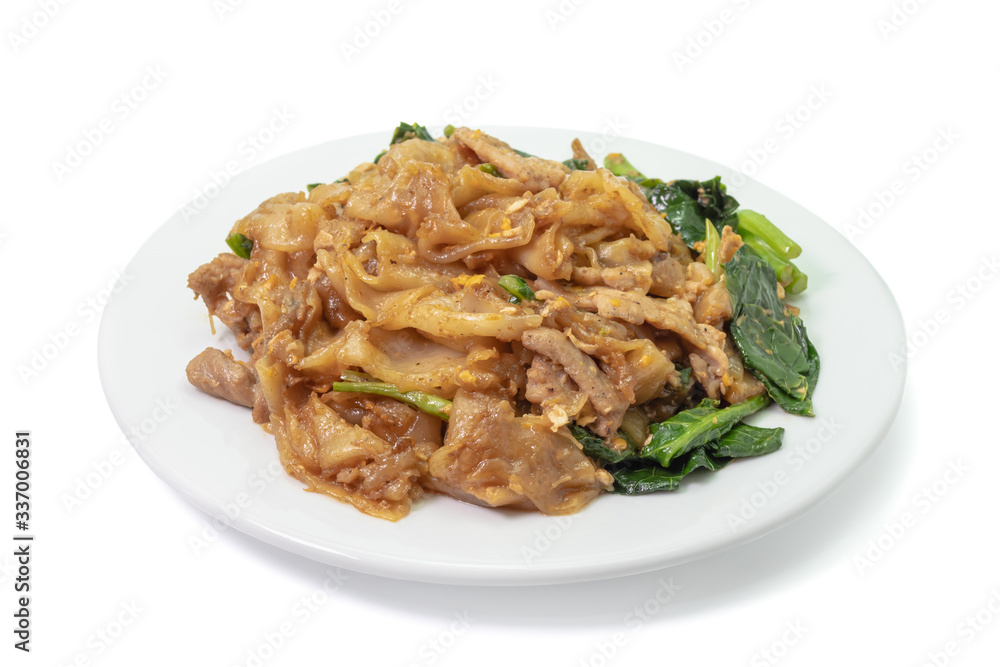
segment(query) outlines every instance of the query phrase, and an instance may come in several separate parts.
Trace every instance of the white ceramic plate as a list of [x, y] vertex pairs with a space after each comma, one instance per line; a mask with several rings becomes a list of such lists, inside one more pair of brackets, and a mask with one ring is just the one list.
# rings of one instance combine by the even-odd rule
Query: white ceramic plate
[[[886, 285], [860, 253], [824, 222], [780, 194], [752, 181], [729, 188], [742, 206], [763, 212], [805, 249], [798, 263], [810, 276], [809, 290], [798, 302], [811, 337], [821, 354], [822, 370], [814, 401], [817, 418], [792, 417], [774, 406], [754, 417], [754, 423], [786, 427], [784, 449], [766, 457], [736, 461], [717, 473], [693, 476], [676, 492], [637, 497], [603, 495], [577, 515], [562, 518], [480, 508], [440, 496], [417, 502], [409, 516], [397, 524], [375, 519], [326, 496], [303, 492], [301, 484], [280, 472], [273, 438], [252, 422], [248, 411], [198, 392], [186, 382], [186, 362], [206, 347], [238, 348], [228, 331], [211, 335], [205, 308], [185, 287], [187, 273], [226, 249], [224, 238], [233, 222], [275, 193], [304, 189], [305, 183], [334, 180], [385, 147], [391, 131], [325, 143], [281, 157], [237, 176], [194, 217], [176, 213], [146, 242], [126, 269], [132, 281], [106, 308], [100, 329], [99, 362], [104, 391], [120, 427], [132, 436], [141, 458], [163, 479], [201, 509], [266, 542], [313, 559], [357, 571], [417, 581], [497, 585], [555, 583], [606, 578], [656, 569], [695, 559], [753, 540], [800, 516], [826, 496], [871, 455], [889, 429], [901, 400], [906, 368], [892, 366], [889, 355], [903, 348], [904, 331], [898, 309]], [[727, 178], [728, 168], [692, 155], [621, 137], [608, 149], [621, 152], [646, 173], [664, 178]], [[515, 146], [538, 155], [565, 159], [574, 136], [600, 147], [598, 136], [563, 130], [515, 128], [485, 128]], [[863, 397], [854, 394], [860, 380], [867, 387]]]

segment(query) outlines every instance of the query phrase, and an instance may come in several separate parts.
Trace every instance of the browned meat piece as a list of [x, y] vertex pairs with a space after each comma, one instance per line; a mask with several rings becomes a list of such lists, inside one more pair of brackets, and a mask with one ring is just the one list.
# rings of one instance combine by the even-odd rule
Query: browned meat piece
[[324, 319], [333, 327], [339, 329], [344, 328], [349, 322], [359, 319], [360, 315], [350, 307], [333, 287], [326, 272], [316, 271], [315, 286], [322, 302]]
[[736, 404], [763, 393], [765, 389], [764, 385], [750, 372], [745, 369], [739, 352], [731, 339], [727, 338], [725, 342], [725, 349], [728, 359], [728, 372], [722, 388], [722, 394], [729, 403]]
[[673, 386], [679, 386], [679, 376], [672, 362], [650, 339], [639, 337], [623, 340], [612, 338], [608, 336], [582, 336], [573, 334], [569, 337], [578, 349], [600, 361], [600, 367], [630, 404], [641, 404], [659, 396], [668, 382]]
[[733, 229], [728, 224], [724, 228], [721, 236], [719, 250], [721, 263], [728, 263], [743, 244], [742, 238], [732, 230]]
[[681, 297], [693, 306], [697, 300], [706, 290], [717, 282], [713, 273], [706, 265], [700, 262], [692, 262], [685, 267], [685, 278], [684, 291]]
[[674, 298], [665, 299], [655, 298], [636, 292], [628, 292], [600, 286], [578, 290], [565, 290], [554, 284], [540, 279], [535, 285], [542, 288], [540, 298], [563, 297], [576, 307], [596, 312], [603, 317], [622, 321], [635, 325], [640, 325], [646, 322], [658, 329], [676, 332], [697, 347], [702, 348], [706, 344], [698, 330], [690, 304], [680, 299]]
[[[538, 279], [535, 286], [540, 288], [535, 295], [540, 299], [548, 300], [560, 297], [579, 308], [593, 310], [603, 317], [620, 320], [636, 326], [646, 323], [660, 330], [678, 334], [692, 357], [697, 357], [697, 361], [692, 360], [691, 364], [694, 374], [712, 398], [720, 398], [723, 379], [728, 369], [728, 359], [723, 349], [725, 338], [724, 332], [707, 324], [695, 322], [693, 307], [685, 300], [675, 297], [667, 299], [656, 298], [634, 292], [625, 292], [604, 287], [595, 287], [577, 290], [566, 290], [553, 283]], [[702, 266], [693, 263], [689, 266]]]
[[732, 303], [724, 281], [719, 281], [707, 289], [698, 296], [693, 308], [694, 317], [696, 322], [709, 324], [716, 328], [721, 329], [726, 321], [732, 319]]
[[238, 345], [245, 350], [251, 350], [253, 343], [260, 334], [262, 327], [259, 309], [254, 305], [235, 300], [230, 300], [223, 303], [221, 307], [213, 313], [234, 333]]
[[670, 297], [683, 295], [686, 277], [686, 271], [680, 261], [666, 253], [660, 252], [655, 255], [652, 260], [652, 272], [651, 285], [649, 289], [649, 293], [662, 297]]
[[545, 327], [541, 327], [524, 332], [521, 341], [526, 348], [547, 357], [561, 366], [587, 396], [597, 415], [592, 428], [599, 436], [608, 437], [618, 429], [629, 403], [604, 372], [600, 370], [592, 358], [577, 349], [566, 335], [561, 332]]
[[190, 274], [188, 278], [188, 285], [205, 303], [211, 315], [218, 317], [234, 334], [240, 347], [250, 351], [253, 342], [261, 332], [261, 320], [258, 308], [254, 305], [234, 300], [233, 293], [243, 274], [248, 261], [230, 253], [223, 253]]
[[556, 298], [550, 291], [541, 290], [535, 294], [546, 301], [543, 311], [546, 326], [564, 331], [576, 348], [599, 361], [602, 370], [630, 404], [640, 404], [657, 397], [668, 383], [673, 387], [679, 387], [679, 375], [672, 362], [681, 358], [683, 351], [678, 343], [674, 342], [676, 349], [673, 358], [659, 347], [661, 343], [669, 347], [670, 337], [650, 326], [625, 324], [573, 307], [568, 300]]
[[667, 251], [669, 256], [680, 262], [681, 266], [686, 266], [694, 261], [690, 250], [682, 239], [679, 234], [673, 233], [669, 238]]
[[482, 161], [493, 164], [505, 177], [515, 179], [523, 183], [530, 190], [537, 193], [549, 187], [556, 187], [564, 180], [569, 169], [558, 162], [536, 157], [521, 157], [506, 143], [480, 131], [462, 127], [455, 130], [453, 136], [474, 151]]
[[497, 347], [473, 346], [465, 359], [464, 368], [457, 373], [459, 385], [467, 391], [478, 392], [486, 392], [504, 399], [513, 400], [527, 381], [525, 368], [532, 354], [521, 345], [515, 342], [510, 345], [512, 352], [501, 351], [500, 347], [508, 347], [504, 345]]
[[695, 348], [689, 341], [685, 341], [685, 346], [690, 350], [689, 361], [695, 377], [704, 388], [710, 398], [717, 399], [721, 397], [723, 387], [729, 368], [729, 361], [724, 349], [726, 337], [725, 333], [707, 324], [698, 324], [705, 346], [702, 348]]
[[590, 414], [590, 420], [577, 420], [576, 418], [586, 407], [588, 399], [564, 369], [547, 357], [536, 354], [527, 373], [527, 382], [525, 390], [525, 398], [530, 402], [541, 407], [545, 416], [551, 423], [551, 430], [555, 430], [571, 421], [580, 421], [589, 422], [594, 418]]
[[252, 413], [252, 418], [255, 423], [260, 424], [267, 424], [270, 420], [270, 413], [265, 396], [259, 384], [255, 384], [254, 393], [254, 401]]
[[517, 418], [509, 401], [482, 393], [460, 390], [453, 405], [444, 446], [430, 457], [431, 488], [473, 503], [494, 507], [504, 506], [521, 509], [537, 509], [546, 514], [569, 514], [577, 511], [612, 484], [610, 474], [598, 468], [582, 452], [574, 439], [563, 429], [553, 434], [546, 419], [530, 416]]
[[210, 311], [215, 311], [224, 303], [230, 299], [234, 288], [239, 281], [244, 267], [247, 261], [231, 253], [221, 253], [209, 263], [203, 265], [190, 274], [188, 278], [188, 287], [194, 291], [196, 295], [204, 300]]
[[245, 364], [234, 359], [232, 355], [212, 347], [208, 347], [188, 363], [186, 371], [189, 382], [201, 391], [239, 405], [250, 407], [254, 406], [254, 390], [256, 379], [251, 369]]
[[593, 159], [587, 152], [578, 138], [575, 138], [571, 144], [571, 150], [575, 159], [579, 159], [586, 160], [588, 170], [595, 170], [597, 167], [596, 163]]

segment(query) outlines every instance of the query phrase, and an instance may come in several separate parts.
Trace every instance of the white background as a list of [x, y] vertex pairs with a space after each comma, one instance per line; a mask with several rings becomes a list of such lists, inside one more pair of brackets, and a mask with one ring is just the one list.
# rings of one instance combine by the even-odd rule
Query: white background
[[[44, 2], [8, 0], [0, 18], [3, 92], [0, 251], [5, 303], [0, 518], [12, 511], [13, 431], [30, 427], [34, 438], [33, 650], [29, 656], [12, 649], [12, 556], [0, 549], [0, 663], [41, 665], [246, 665], [283, 623], [294, 632], [261, 664], [486, 665], [846, 665], [993, 665], [1000, 650], [1000, 549], [997, 538], [996, 355], [996, 168], [1000, 5], [984, 1], [802, 3], [784, 0], [695, 3], [591, 2], [315, 2]], [[446, 122], [562, 127], [599, 132], [616, 125], [627, 135], [680, 149], [741, 169], [807, 207], [847, 235], [881, 273], [899, 301], [912, 343], [908, 384], [897, 421], [877, 454], [821, 507], [776, 533], [723, 555], [660, 572], [591, 584], [502, 590], [413, 584], [348, 573], [337, 591], [320, 594], [326, 568], [225, 530], [196, 556], [188, 540], [206, 528], [206, 519], [148, 470], [120, 434], [100, 390], [96, 354], [99, 301], [143, 241], [231, 159], [242, 169], [313, 143], [392, 127], [415, 119], [438, 131]], [[244, 142], [265, 128], [277, 109], [294, 118], [258, 150]], [[26, 372], [33, 354], [55, 339], [64, 344], [35, 376]], [[668, 604], [653, 604], [662, 579], [681, 588]], [[366, 43], [357, 36], [376, 12], [386, 24]], [[641, 624], [625, 622], [627, 613], [644, 605], [656, 610]], [[101, 135], [76, 167], [67, 153]], [[97, 468], [106, 471], [95, 488], [79, 488]], [[855, 401], [876, 389], [859, 376]], [[936, 487], [934, 502], [916, 496]], [[873, 212], [861, 225], [859, 208]]]

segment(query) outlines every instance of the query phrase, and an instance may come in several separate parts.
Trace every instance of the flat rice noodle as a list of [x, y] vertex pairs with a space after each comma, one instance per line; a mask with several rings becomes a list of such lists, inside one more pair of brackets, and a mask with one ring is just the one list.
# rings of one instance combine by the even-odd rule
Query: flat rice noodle
[[462, 260], [476, 253], [492, 250], [505, 250], [523, 246], [531, 240], [535, 226], [531, 211], [523, 208], [513, 213], [508, 214], [501, 210], [491, 208], [472, 212], [464, 219], [456, 222], [439, 216], [431, 216], [424, 221], [417, 233], [418, 241], [417, 246], [421, 256], [441, 265]]
[[234, 225], [233, 231], [243, 234], [264, 248], [286, 252], [294, 252], [312, 249], [319, 222], [329, 218], [327, 212], [319, 205], [305, 201], [305, 196], [301, 193], [286, 193], [270, 198], [258, 206], [254, 211]]
[[518, 262], [538, 277], [550, 280], [570, 279], [573, 270], [572, 259], [575, 248], [574, 244], [561, 233], [561, 227], [558, 223], [548, 227], [543, 233], [535, 235], [527, 244], [516, 249], [511, 254]]
[[383, 292], [375, 288], [378, 278], [368, 274], [357, 258], [347, 252], [336, 256], [319, 250], [318, 261], [326, 268], [332, 284], [343, 288], [343, 295], [350, 306], [360, 313], [372, 324], [387, 330], [413, 328], [436, 337], [461, 338], [485, 336], [507, 341], [518, 339], [523, 331], [541, 325], [542, 317], [522, 307], [513, 306], [490, 290], [465, 287], [449, 294], [431, 285], [394, 292]]
[[390, 178], [394, 178], [408, 163], [419, 162], [428, 163], [438, 166], [445, 172], [451, 173], [460, 169], [463, 165], [467, 164], [467, 160], [450, 146], [434, 141], [430, 141], [414, 138], [391, 145], [386, 152], [380, 159], [377, 165], [379, 171]]
[[457, 223], [461, 220], [451, 198], [449, 182], [440, 166], [424, 162], [409, 162], [401, 165], [397, 173], [392, 177], [374, 178], [363, 186], [355, 189], [345, 208], [345, 215], [355, 218], [372, 221], [390, 230], [415, 238], [415, 233], [422, 221], [431, 216], [438, 216]]
[[464, 166], [451, 177], [452, 199], [457, 209], [461, 210], [472, 202], [485, 196], [495, 194], [508, 197], [519, 197], [528, 191], [527, 187], [517, 180], [495, 177], [472, 166]]
[[466, 355], [429, 340], [412, 330], [385, 331], [359, 320], [351, 322], [339, 332], [330, 344], [301, 360], [294, 368], [319, 382], [338, 381], [345, 370], [359, 368], [378, 379], [396, 385], [403, 391], [420, 390], [451, 399], [458, 389], [456, 377], [463, 367]]
[[422, 491], [419, 481], [421, 472], [416, 454], [404, 448], [396, 448], [363, 427], [351, 424], [298, 383], [290, 381], [290, 369], [271, 355], [266, 355], [256, 362], [256, 371], [270, 411], [270, 424], [278, 446], [279, 457], [286, 472], [306, 485], [307, 490], [326, 494], [351, 504], [367, 514], [394, 521], [407, 515], [413, 500], [420, 497]]
[[616, 176], [607, 169], [599, 168], [595, 171], [573, 171], [560, 188], [560, 193], [567, 199], [582, 201], [610, 218], [620, 221], [627, 229], [642, 234], [658, 249], [666, 251], [671, 248], [670, 240], [672, 229], [659, 213], [644, 200], [634, 184]]

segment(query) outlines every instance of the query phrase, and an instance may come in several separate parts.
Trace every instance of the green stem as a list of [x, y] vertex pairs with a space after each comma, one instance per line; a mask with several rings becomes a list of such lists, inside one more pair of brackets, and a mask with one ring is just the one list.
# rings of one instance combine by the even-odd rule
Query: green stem
[[[336, 391], [374, 394], [384, 396], [398, 400], [435, 417], [448, 421], [452, 401], [421, 391], [402, 391], [394, 385], [387, 383], [363, 379], [359, 381], [348, 381], [332, 383], [331, 390]], [[367, 374], [352, 373], [348, 372], [343, 376], [353, 378], [368, 378]]]
[[501, 287], [511, 294], [516, 303], [523, 301], [532, 301], [537, 300], [533, 290], [524, 279], [516, 275], [509, 274], [500, 277], [498, 282]]
[[808, 285], [808, 276], [804, 273], [800, 271], [793, 264], [794, 274], [788, 285], [783, 286], [787, 295], [795, 295], [804, 292]]
[[778, 280], [783, 286], [788, 284], [792, 279], [794, 275], [795, 269], [794, 265], [784, 259], [770, 246], [765, 243], [750, 231], [741, 226], [740, 231], [740, 235], [744, 243], [749, 246], [774, 269]]
[[640, 172], [620, 153], [611, 153], [605, 157], [603, 166], [617, 176], [624, 176], [636, 179], [645, 179], [644, 175]]
[[719, 248], [721, 241], [718, 231], [707, 217], [705, 223], [706, 230], [705, 234], [704, 249], [705, 264], [712, 272], [717, 280], [721, 274], [721, 267], [719, 253]]
[[764, 216], [754, 211], [744, 209], [737, 212], [738, 218], [739, 232], [748, 231], [770, 246], [773, 250], [785, 260], [793, 259], [801, 254], [801, 247], [786, 235]]

